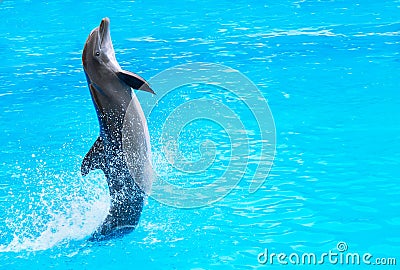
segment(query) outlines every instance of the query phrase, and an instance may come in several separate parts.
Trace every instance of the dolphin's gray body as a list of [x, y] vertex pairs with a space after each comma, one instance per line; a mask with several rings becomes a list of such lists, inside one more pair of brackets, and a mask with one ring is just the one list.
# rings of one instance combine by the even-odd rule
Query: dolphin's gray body
[[[92, 147], [83, 160], [80, 173], [84, 176], [94, 169], [102, 169], [106, 177], [111, 197], [111, 206], [110, 211], [104, 222], [93, 235], [94, 239], [106, 237], [116, 234], [129, 232], [133, 230], [138, 222], [142, 211], [144, 199], [151, 186], [152, 180], [151, 155], [148, 128], [142, 109], [132, 89], [137, 89], [154, 93], [146, 81], [136, 74], [122, 70], [116, 60], [110, 34], [109, 19], [105, 17], [99, 26], [91, 32], [85, 44], [82, 56], [83, 65], [91, 95], [97, 114], [100, 126], [100, 134]], [[125, 144], [130, 152], [126, 154]]]

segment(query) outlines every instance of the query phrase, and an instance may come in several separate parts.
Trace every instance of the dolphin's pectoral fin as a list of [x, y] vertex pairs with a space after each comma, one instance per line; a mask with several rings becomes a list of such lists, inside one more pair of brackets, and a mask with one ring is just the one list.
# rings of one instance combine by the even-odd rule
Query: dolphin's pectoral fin
[[129, 71], [128, 71], [123, 70], [116, 73], [119, 79], [126, 83], [129, 86], [134, 89], [150, 92], [150, 93], [155, 94], [155, 93], [150, 87], [148, 83], [142, 78], [140, 76]]
[[91, 170], [100, 169], [104, 171], [105, 166], [104, 153], [104, 149], [103, 142], [101, 137], [98, 137], [92, 147], [83, 159], [81, 167], [81, 172], [82, 176], [84, 176], [88, 174]]

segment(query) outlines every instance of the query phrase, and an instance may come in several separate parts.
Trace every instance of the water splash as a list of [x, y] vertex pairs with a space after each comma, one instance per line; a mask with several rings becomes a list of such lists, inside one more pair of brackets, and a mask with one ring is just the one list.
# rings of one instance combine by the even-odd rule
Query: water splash
[[[37, 178], [31, 181], [25, 173], [24, 181], [28, 190], [13, 191], [7, 200], [12, 201], [11, 206], [4, 212], [5, 224], [0, 225], [8, 229], [3, 230], [0, 245], [0, 252], [36, 251], [50, 249], [58, 244], [86, 238], [99, 226], [106, 216], [109, 208], [109, 196], [104, 175], [98, 171], [94, 171], [83, 179], [79, 173], [66, 172], [62, 174], [42, 173], [42, 180], [34, 185], [30, 185], [33, 181], [37, 182]], [[37, 190], [29, 190], [33, 187]]]

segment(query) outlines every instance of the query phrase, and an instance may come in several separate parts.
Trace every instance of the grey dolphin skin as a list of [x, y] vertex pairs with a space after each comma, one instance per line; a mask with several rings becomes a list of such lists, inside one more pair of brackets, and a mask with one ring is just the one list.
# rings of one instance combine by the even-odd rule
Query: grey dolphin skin
[[[100, 135], [84, 158], [81, 167], [81, 172], [84, 177], [92, 170], [99, 169], [103, 171], [107, 180], [111, 197], [111, 207], [108, 215], [103, 223], [92, 236], [91, 240], [101, 240], [131, 232], [137, 226], [142, 210], [144, 200], [150, 189], [152, 182], [151, 154], [149, 134], [146, 120], [141, 107], [132, 89], [136, 89], [154, 93], [147, 82], [139, 76], [131, 72], [122, 70], [116, 60], [110, 34], [110, 22], [108, 18], [104, 18], [101, 22], [100, 26], [95, 28], [90, 34], [85, 44], [82, 56], [83, 66], [93, 102], [98, 118], [100, 129]], [[129, 145], [128, 149], [133, 152], [128, 154], [124, 153], [123, 145]], [[127, 120], [130, 125], [125, 125]]]

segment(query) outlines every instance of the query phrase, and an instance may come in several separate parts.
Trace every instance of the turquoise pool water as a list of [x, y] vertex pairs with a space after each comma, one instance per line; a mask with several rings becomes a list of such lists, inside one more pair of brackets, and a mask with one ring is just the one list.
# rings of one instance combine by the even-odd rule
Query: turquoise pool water
[[[395, 258], [400, 265], [400, 189], [399, 185], [400, 167], [400, 1], [394, 1], [136, 1], [52, 1], [0, 1], [0, 126], [0, 269], [196, 269], [307, 268], [336, 269], [340, 264], [326, 262], [317, 266], [274, 263], [261, 264], [263, 252], [293, 254], [335, 252], [371, 253], [374, 264], [376, 258]], [[110, 17], [112, 38], [120, 65], [148, 79], [173, 66], [198, 62], [218, 63], [239, 71], [254, 83], [268, 102], [276, 127], [276, 156], [268, 178], [256, 193], [250, 194], [248, 190], [254, 168], [250, 167], [238, 185], [223, 199], [205, 207], [186, 209], [170, 207], [150, 197], [144, 209], [139, 226], [134, 232], [122, 238], [98, 243], [86, 240], [107, 214], [109, 199], [104, 176], [97, 171], [85, 178], [80, 177], [80, 162], [98, 135], [97, 121], [81, 64], [81, 51], [88, 35], [104, 16]], [[159, 105], [149, 122], [155, 169], [169, 181], [183, 186], [200, 185], [219, 177], [226, 166], [230, 147], [226, 132], [219, 125], [209, 122], [194, 122], [184, 127], [178, 144], [182, 155], [191, 161], [201, 158], [201, 142], [214, 141], [216, 163], [196, 176], [171, 168], [162, 158], [163, 144], [158, 140], [161, 128], [170, 110], [200, 95], [195, 88], [188, 87]], [[243, 105], [232, 96], [224, 96], [223, 91], [217, 89], [204, 95], [218, 99], [239, 115], [247, 134], [257, 143], [260, 135], [254, 128], [254, 120]], [[375, 268], [362, 262], [348, 268], [361, 269]], [[261, 152], [254, 146], [250, 156], [257, 160]], [[347, 243], [347, 251], [339, 252], [338, 242]], [[155, 97], [140, 95], [140, 101], [145, 103]], [[396, 269], [387, 265], [381, 269]], [[196, 117], [196, 110], [188, 115]]]

